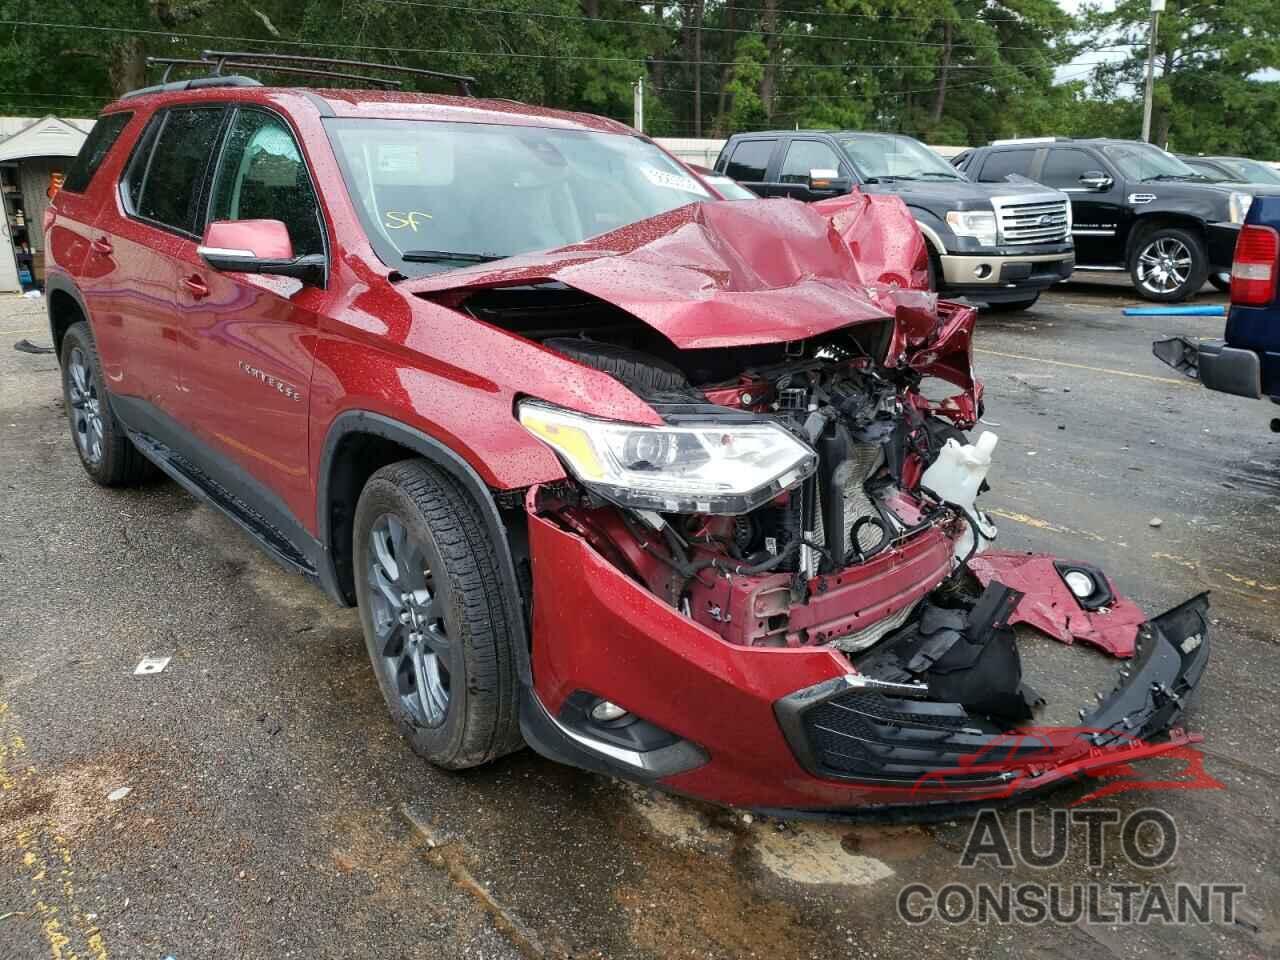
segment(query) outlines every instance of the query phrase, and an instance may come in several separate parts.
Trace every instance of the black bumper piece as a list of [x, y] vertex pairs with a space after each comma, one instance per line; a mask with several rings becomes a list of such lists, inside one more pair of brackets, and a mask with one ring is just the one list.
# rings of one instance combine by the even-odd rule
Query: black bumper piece
[[[1083, 717], [1070, 746], [1054, 748], [1034, 735], [1011, 737], [1008, 730], [955, 704], [937, 702], [918, 692], [905, 691], [856, 675], [830, 680], [790, 695], [775, 703], [775, 714], [800, 764], [813, 775], [828, 779], [883, 785], [944, 781], [954, 787], [998, 784], [1020, 778], [1021, 762], [1043, 768], [1071, 762], [1092, 749], [1158, 738], [1175, 724], [1202, 675], [1209, 656], [1207, 594], [1202, 594], [1148, 622], [1139, 630], [1139, 646], [1134, 661], [1120, 664], [1129, 675], [1088, 715]], [[976, 772], [975, 757], [984, 765], [1000, 764], [1001, 772]]]

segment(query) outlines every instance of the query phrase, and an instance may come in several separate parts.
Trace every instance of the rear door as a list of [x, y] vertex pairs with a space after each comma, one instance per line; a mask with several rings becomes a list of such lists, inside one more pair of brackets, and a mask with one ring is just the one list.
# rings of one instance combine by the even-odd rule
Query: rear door
[[[1072, 231], [1078, 267], [1123, 265], [1125, 225], [1129, 209], [1125, 197], [1125, 182], [1093, 152], [1071, 146], [1054, 146], [1048, 150], [1037, 178], [1040, 183], [1065, 192], [1071, 198], [1073, 227]], [[1087, 175], [1106, 174], [1111, 181], [1109, 186], [1101, 188], [1083, 183]]]
[[1031, 178], [1038, 150], [1034, 147], [993, 151], [989, 152], [986, 157], [970, 163], [966, 173], [975, 181], [985, 183], [1004, 183], [1011, 174]]
[[829, 191], [812, 192], [807, 185], [812, 170], [835, 170], [840, 176], [853, 178], [852, 171], [832, 146], [823, 140], [792, 138], [787, 144], [779, 166], [773, 196], [784, 196], [807, 202], [830, 198], [834, 194]]
[[[308, 466], [308, 400], [319, 308], [327, 296], [324, 289], [285, 277], [217, 272], [201, 259], [195, 240], [185, 240], [173, 249], [178, 275], [177, 299], [184, 387], [181, 416], [212, 461], [205, 469], [228, 487], [244, 489], [246, 477], [257, 482], [265, 504], [255, 505], [267, 518], [282, 505], [296, 518], [311, 517]], [[236, 108], [211, 173], [208, 208], [197, 221], [200, 231], [211, 220], [279, 220], [288, 228], [295, 256], [327, 253], [328, 240], [313, 181], [297, 137], [284, 117], [261, 107]]]
[[183, 243], [192, 243], [200, 192], [225, 113], [223, 106], [177, 107], [157, 112], [148, 122], [126, 167], [115, 203], [105, 203], [83, 270], [82, 289], [94, 320], [105, 371], [112, 394], [122, 402], [119, 412], [130, 426], [153, 433], [160, 429], [157, 415], [174, 416], [182, 390], [178, 343], [183, 329], [176, 321], [175, 287], [179, 279], [174, 254]]
[[733, 143], [722, 172], [732, 179], [744, 185], [760, 196], [764, 197], [777, 195], [775, 185], [768, 183], [768, 172], [771, 167], [771, 161], [779, 141], [777, 137], [744, 138]]

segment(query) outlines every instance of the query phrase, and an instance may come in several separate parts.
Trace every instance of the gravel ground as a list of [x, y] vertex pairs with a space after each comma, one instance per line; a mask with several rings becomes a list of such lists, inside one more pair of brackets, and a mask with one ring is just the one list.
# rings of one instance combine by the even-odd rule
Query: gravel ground
[[[1075, 283], [1056, 289], [1031, 313], [981, 320], [976, 364], [987, 385], [987, 426], [1001, 435], [986, 506], [996, 514], [1003, 545], [1095, 561], [1152, 613], [1205, 589], [1213, 590], [1216, 653], [1189, 726], [1205, 733], [1204, 768], [1222, 789], [1125, 792], [1098, 802], [1124, 812], [1157, 805], [1175, 817], [1181, 843], [1171, 864], [1144, 872], [1110, 850], [1101, 866], [1088, 866], [1079, 828], [1065, 862], [1049, 870], [958, 867], [970, 820], [915, 827], [778, 822], [670, 798], [545, 762], [527, 751], [468, 775], [442, 773], [417, 761], [391, 730], [363, 650], [357, 618], [263, 558], [236, 528], [165, 481], [134, 491], [103, 491], [84, 478], [66, 432], [54, 357], [14, 352], [14, 341], [49, 342], [41, 302], [0, 298], [0, 958], [657, 957], [1260, 957], [1280, 954], [1276, 785], [1280, 784], [1280, 544], [1280, 443], [1267, 429], [1271, 405], [1214, 395], [1181, 381], [1150, 356], [1150, 340], [1164, 333], [1219, 334], [1221, 319], [1123, 319], [1128, 293], [1117, 285]], [[1243, 883], [1247, 889], [1239, 920], [1187, 926], [905, 924], [894, 910], [904, 884], [962, 882]], [[1028, 640], [1029, 669], [1089, 670], [1074, 650]], [[1081, 797], [1084, 787], [1033, 806], [1036, 826], [1048, 837], [1050, 811]], [[163, 674], [135, 678], [132, 668], [147, 654], [173, 657]]]

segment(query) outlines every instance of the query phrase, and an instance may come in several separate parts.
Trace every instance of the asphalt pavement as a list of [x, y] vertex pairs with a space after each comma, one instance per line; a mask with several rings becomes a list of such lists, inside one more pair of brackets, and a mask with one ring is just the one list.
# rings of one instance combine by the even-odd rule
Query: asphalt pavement
[[[781, 821], [665, 796], [550, 763], [526, 751], [477, 772], [446, 774], [417, 760], [392, 731], [365, 655], [357, 617], [266, 560], [234, 526], [165, 481], [132, 491], [101, 490], [83, 475], [66, 429], [54, 357], [14, 351], [15, 341], [49, 342], [42, 302], [0, 297], [0, 959], [75, 958], [631, 958], [1032, 957], [1046, 960], [1123, 957], [1263, 957], [1280, 955], [1277, 798], [1280, 771], [1280, 439], [1268, 429], [1272, 405], [1212, 394], [1180, 378], [1151, 357], [1150, 341], [1165, 334], [1221, 335], [1220, 318], [1123, 318], [1131, 293], [1115, 282], [1061, 285], [1029, 313], [981, 318], [974, 366], [987, 385], [985, 426], [1001, 437], [983, 504], [1000, 524], [1000, 545], [1099, 563], [1138, 604], [1155, 614], [1203, 590], [1212, 590], [1214, 657], [1187, 726], [1206, 737], [1192, 761], [1153, 761], [1139, 772], [1150, 785], [1097, 798], [1097, 781], [1054, 794], [1028, 807], [1039, 843], [1049, 843], [1054, 809], [1166, 810], [1177, 828], [1177, 852], [1154, 870], [1132, 862], [1114, 842], [1090, 865], [1083, 824], [1069, 826], [1067, 855], [1055, 866], [960, 865], [972, 817], [919, 826]], [[1235, 917], [1181, 925], [1150, 922], [906, 923], [897, 910], [905, 886], [1119, 883], [1164, 887], [1241, 884]], [[1027, 638], [1028, 672], [1092, 670], [1087, 652]], [[172, 657], [161, 674], [134, 676], [143, 656]], [[998, 815], [1011, 838], [1021, 836], [1016, 810]]]

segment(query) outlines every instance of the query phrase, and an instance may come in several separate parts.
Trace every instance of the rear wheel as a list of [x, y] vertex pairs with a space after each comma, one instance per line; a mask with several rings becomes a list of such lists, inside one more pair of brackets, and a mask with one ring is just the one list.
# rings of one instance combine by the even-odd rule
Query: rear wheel
[[360, 496], [355, 518], [354, 562], [358, 603], [367, 647], [382, 694], [399, 729], [416, 753], [444, 768], [461, 769], [485, 763], [522, 746], [518, 723], [519, 685], [512, 632], [507, 620], [495, 551], [477, 507], [469, 495], [445, 473], [421, 460], [406, 460], [386, 467], [373, 474]]
[[1162, 227], [1144, 234], [1135, 246], [1130, 265], [1131, 276], [1138, 293], [1145, 299], [1158, 302], [1180, 302], [1195, 294], [1205, 283], [1209, 269], [1207, 254], [1203, 240], [1191, 231], [1176, 227]]
[[63, 397], [73, 440], [85, 471], [97, 483], [104, 486], [126, 486], [138, 484], [154, 474], [154, 468], [133, 445], [123, 426], [115, 417], [105, 390], [101, 364], [88, 323], [81, 321], [70, 326], [63, 337], [61, 355]]

